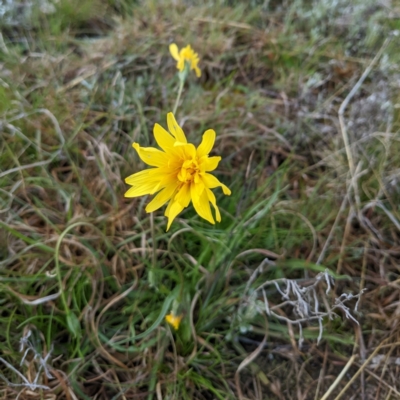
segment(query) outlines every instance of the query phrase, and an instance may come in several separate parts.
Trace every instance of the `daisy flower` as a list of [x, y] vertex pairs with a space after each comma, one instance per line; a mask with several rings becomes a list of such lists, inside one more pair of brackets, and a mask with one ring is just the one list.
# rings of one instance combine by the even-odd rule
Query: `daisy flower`
[[214, 217], [211, 211], [210, 202], [215, 212], [215, 219], [220, 223], [221, 217], [216, 201], [216, 197], [211, 189], [221, 187], [224, 195], [230, 195], [231, 191], [213, 175], [209, 173], [216, 169], [222, 157], [216, 156], [208, 156], [214, 145], [216, 135], [214, 130], [210, 129], [204, 132], [201, 143], [197, 148], [192, 144], [187, 142], [186, 136], [174, 117], [173, 113], [168, 113], [167, 118], [168, 131], [156, 123], [153, 132], [156, 141], [161, 150], [153, 147], [141, 147], [136, 141], [132, 146], [137, 152], [141, 160], [153, 168], [147, 169], [136, 173], [126, 178], [125, 182], [132, 186], [125, 194], [125, 197], [132, 198], [150, 194], [157, 194], [145, 208], [148, 213], [155, 211], [168, 202], [164, 215], [168, 218], [167, 231], [178, 214], [192, 202], [195, 210], [199, 216], [215, 225]]
[[188, 45], [180, 50], [180, 51], [175, 43], [172, 43], [169, 47], [170, 52], [172, 56], [177, 62], [177, 68], [180, 72], [184, 71], [186, 61], [190, 67], [190, 70], [195, 70], [196, 76], [199, 77], [201, 76], [201, 71], [198, 66], [199, 58], [198, 54], [192, 49], [190, 45]]

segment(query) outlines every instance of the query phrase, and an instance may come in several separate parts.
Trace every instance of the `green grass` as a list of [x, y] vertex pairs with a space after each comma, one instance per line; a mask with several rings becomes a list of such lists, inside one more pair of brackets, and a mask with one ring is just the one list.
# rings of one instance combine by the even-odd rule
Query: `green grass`
[[[357, 172], [354, 190], [338, 118], [339, 107], [399, 21], [400, 4], [394, 0], [390, 9], [372, 1], [307, 2], [251, 1], [190, 2], [61, 0], [46, 14], [40, 6], [21, 3], [21, 9], [10, 8], [0, 22], [0, 306], [1, 397], [5, 399], [131, 399], [322, 399], [353, 354], [358, 354], [348, 372], [332, 390], [335, 398], [376, 348], [389, 361], [358, 375], [341, 398], [396, 398], [397, 321], [400, 200], [398, 168], [400, 158], [397, 74], [398, 38], [394, 37], [345, 111], [345, 119]], [[190, 43], [200, 56], [201, 79], [188, 77], [177, 114], [190, 141], [198, 145], [205, 130], [212, 128], [218, 134], [213, 154], [223, 156], [216, 174], [232, 191], [230, 198], [215, 190], [223, 221], [213, 226], [200, 218], [191, 207], [181, 212], [168, 233], [162, 211], [154, 213], [154, 237], [151, 218], [144, 210], [150, 198], [126, 199], [124, 178], [144, 168], [130, 144], [135, 140], [143, 146], [155, 145], [152, 130], [156, 122], [166, 127], [166, 116], [173, 108], [178, 87], [175, 64], [167, 49], [171, 41], [183, 46]], [[290, 304], [275, 308], [277, 315], [266, 315], [261, 284], [286, 278], [307, 286], [327, 268], [336, 281], [330, 293], [322, 282], [315, 291], [322, 313], [341, 295], [363, 293], [357, 311], [355, 298], [346, 303], [359, 326], [341, 311], [322, 319], [323, 335], [318, 344], [319, 326], [316, 319], [288, 325], [281, 318], [301, 319]], [[184, 317], [178, 331], [171, 330], [164, 318], [175, 306]], [[274, 285], [265, 288], [270, 308], [285, 302]], [[21, 366], [20, 340], [30, 331], [31, 349]], [[39, 370], [38, 383], [50, 389], [28, 388], [21, 376], [33, 382]], [[51, 352], [44, 370], [39, 364]]]

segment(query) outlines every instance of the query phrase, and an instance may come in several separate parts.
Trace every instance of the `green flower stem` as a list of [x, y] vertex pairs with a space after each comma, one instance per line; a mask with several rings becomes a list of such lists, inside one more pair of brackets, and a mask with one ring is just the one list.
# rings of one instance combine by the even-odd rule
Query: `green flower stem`
[[174, 116], [176, 112], [178, 107], [181, 96], [183, 89], [185, 81], [190, 71], [190, 65], [186, 60], [184, 69], [178, 73], [178, 78], [179, 76], [180, 83], [176, 100], [173, 110], [173, 111]]
[[156, 248], [155, 225], [154, 227], [154, 214], [152, 211], [150, 214], [150, 223], [152, 242], [152, 263], [151, 268], [149, 272], [149, 280], [150, 286], [155, 287], [157, 287], [156, 282], [157, 284], [155, 277], [155, 271], [157, 259]]
[[185, 80], [185, 76], [179, 74], [180, 79], [180, 83], [178, 91], [178, 93], [175, 104], [173, 110], [173, 111], [174, 116], [176, 112], [178, 107], [181, 96], [182, 93]]

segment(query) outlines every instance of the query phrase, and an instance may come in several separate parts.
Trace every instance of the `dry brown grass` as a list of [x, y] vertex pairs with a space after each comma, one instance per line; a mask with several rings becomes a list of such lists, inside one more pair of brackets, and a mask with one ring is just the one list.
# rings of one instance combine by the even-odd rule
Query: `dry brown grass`
[[[64, 14], [33, 13], [14, 25], [3, 21], [0, 66], [0, 222], [1, 356], [32, 384], [39, 370], [39, 382], [50, 390], [11, 385], [24, 379], [3, 362], [0, 392], [3, 399], [273, 399], [392, 399], [400, 397], [398, 382], [400, 218], [398, 180], [399, 172], [397, 38], [390, 35], [398, 22], [399, 6], [394, 2], [387, 6], [356, 2], [351, 10], [321, 1], [312, 9], [306, 2], [258, 5], [145, 1], [139, 5], [109, 0], [105, 2], [60, 3]], [[230, 199], [220, 199], [224, 223], [211, 230], [189, 211], [181, 215], [171, 233], [166, 234], [164, 216], [154, 215], [155, 243], [152, 238], [150, 217], [144, 211], [145, 199], [125, 199], [123, 178], [142, 167], [131, 148], [132, 141], [151, 144], [153, 123], [163, 123], [172, 106], [176, 89], [175, 68], [166, 48], [173, 41], [181, 45], [189, 42], [201, 56], [202, 79], [188, 82], [178, 114], [190, 139], [197, 143], [198, 134], [210, 126], [217, 131], [216, 153], [223, 156], [220, 174], [234, 191]], [[266, 280], [288, 278], [305, 285], [327, 267], [336, 277], [332, 293], [323, 286], [316, 291], [323, 311], [327, 313], [338, 295], [365, 291], [355, 312], [355, 299], [348, 303], [358, 324], [344, 315], [323, 319], [324, 335], [317, 345], [318, 323], [303, 323], [304, 344], [299, 348], [299, 326], [280, 322], [251, 307], [264, 299], [251, 293]], [[178, 334], [162, 322], [182, 281], [177, 266], [186, 279], [181, 302], [185, 317]], [[387, 38], [392, 39], [342, 113], [349, 144], [344, 145], [338, 110]], [[33, 349], [20, 367], [19, 341], [30, 331]], [[271, 306], [282, 304], [282, 296], [272, 288], [266, 292]], [[281, 318], [298, 318], [292, 306], [279, 307]], [[255, 270], [266, 257], [270, 262], [249, 285]], [[155, 273], [156, 289], [148, 275], [151, 267]], [[39, 366], [51, 350], [47, 363]], [[349, 166], [349, 153], [355, 167]]]

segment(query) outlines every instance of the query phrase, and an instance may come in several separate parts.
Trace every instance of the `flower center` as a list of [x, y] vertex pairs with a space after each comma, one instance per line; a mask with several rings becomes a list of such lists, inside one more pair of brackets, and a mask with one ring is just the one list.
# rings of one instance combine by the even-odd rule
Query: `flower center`
[[182, 166], [177, 176], [180, 182], [192, 182], [193, 180], [197, 181], [198, 179], [198, 175], [199, 167], [197, 161], [198, 160], [192, 159], [191, 160], [187, 160], [183, 162]]

